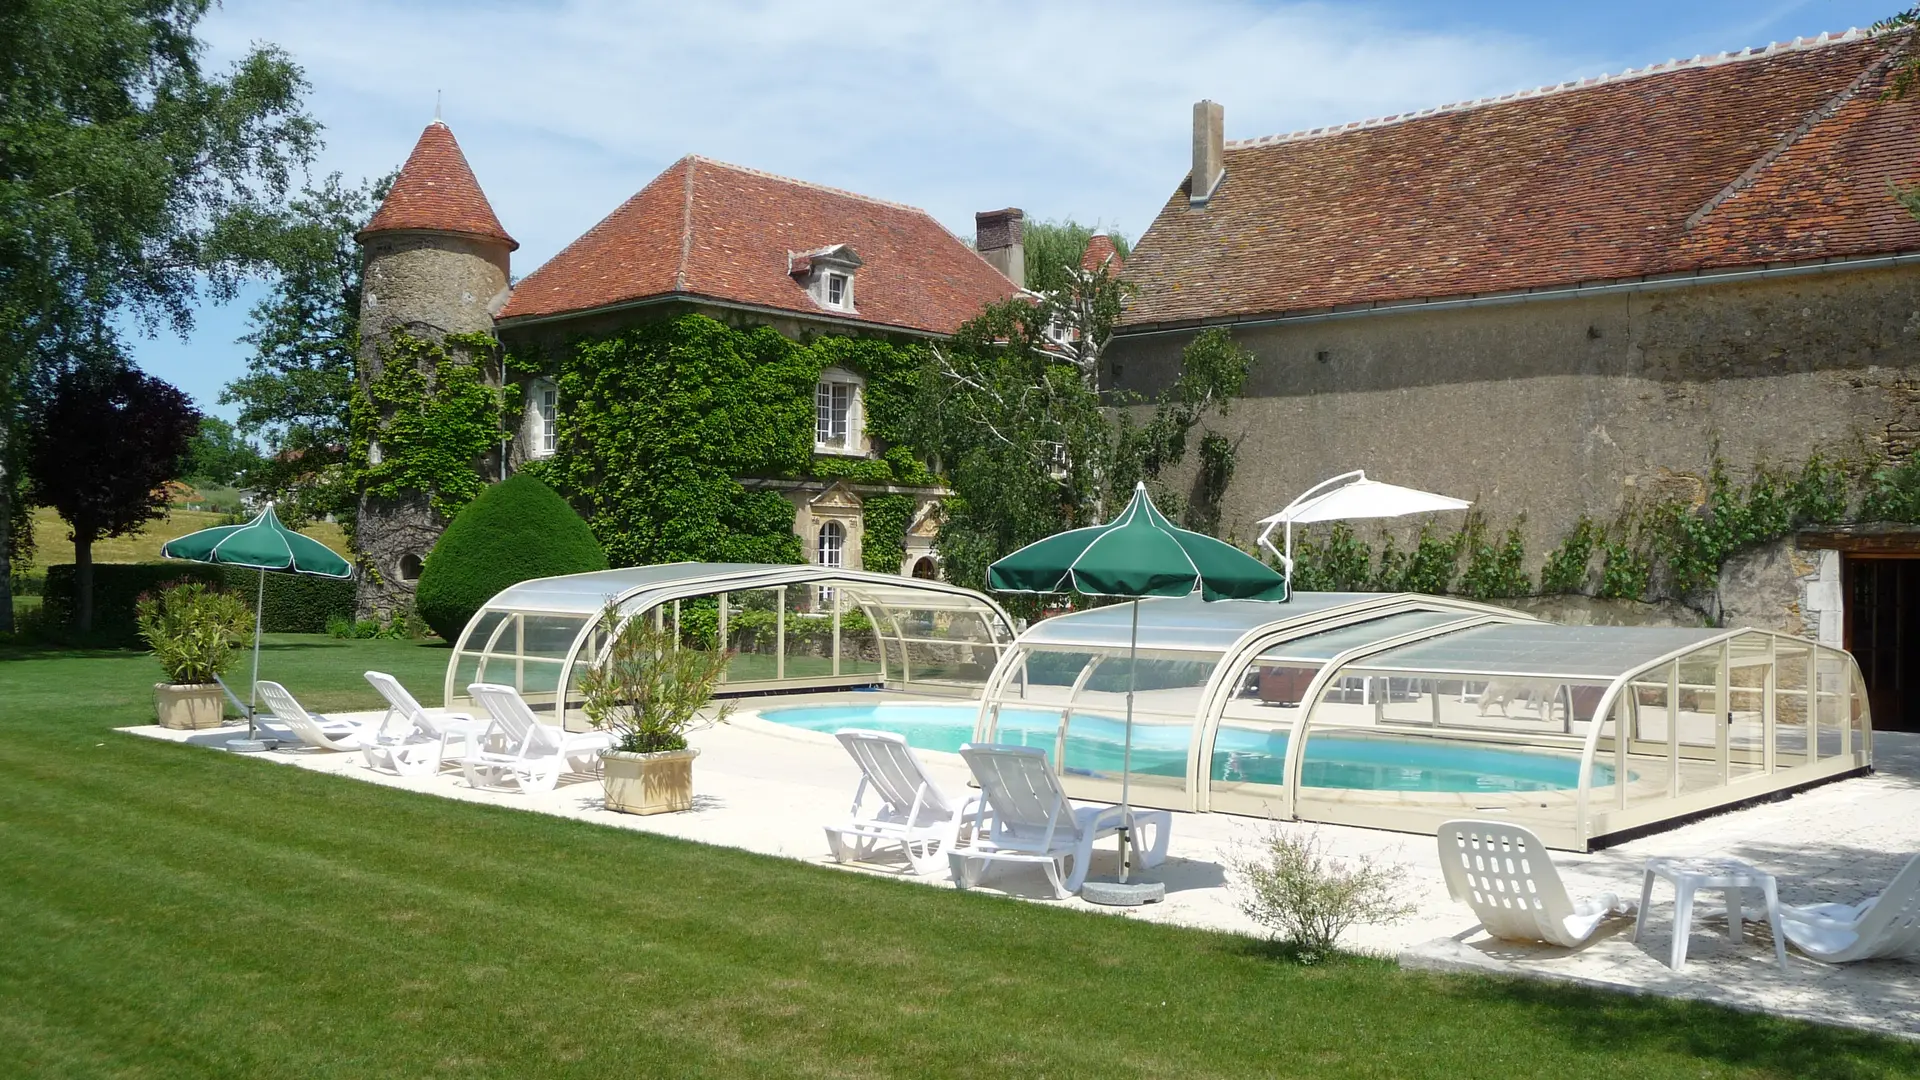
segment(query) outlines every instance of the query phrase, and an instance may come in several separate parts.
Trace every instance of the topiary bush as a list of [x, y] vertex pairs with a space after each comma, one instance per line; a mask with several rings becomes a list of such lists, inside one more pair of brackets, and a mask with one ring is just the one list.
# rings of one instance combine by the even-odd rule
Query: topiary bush
[[608, 569], [608, 558], [583, 519], [551, 488], [535, 477], [522, 472], [486, 489], [453, 519], [424, 563], [416, 592], [416, 610], [434, 632], [453, 642], [476, 611], [502, 589], [530, 579]]

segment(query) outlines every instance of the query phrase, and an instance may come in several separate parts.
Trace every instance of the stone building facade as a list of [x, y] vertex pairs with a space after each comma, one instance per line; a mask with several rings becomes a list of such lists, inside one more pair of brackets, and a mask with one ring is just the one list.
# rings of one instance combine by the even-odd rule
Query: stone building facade
[[[1257, 521], [1321, 479], [1346, 471], [1471, 499], [1498, 530], [1522, 518], [1532, 572], [1582, 515], [1606, 524], [1646, 497], [1701, 503], [1716, 454], [1737, 480], [1762, 467], [1797, 469], [1812, 455], [1858, 463], [1908, 457], [1920, 439], [1920, 227], [1888, 190], [1920, 181], [1920, 103], [1882, 99], [1905, 38], [1854, 34], [1666, 65], [1568, 86], [1289, 136], [1224, 143], [1217, 104], [1195, 106], [1195, 167], [1135, 247], [1125, 274], [1138, 290], [1107, 357], [1110, 384], [1148, 393], [1175, 377], [1180, 350], [1202, 327], [1224, 325], [1257, 357], [1244, 400], [1219, 427], [1240, 446], [1222, 527], [1251, 542]], [[1912, 546], [1899, 530], [1875, 530], [1873, 542], [1808, 535], [1740, 555], [1724, 568], [1714, 617], [1793, 632], [1855, 650], [1882, 697], [1897, 683], [1906, 702], [1876, 704], [1888, 723], [1913, 723], [1920, 694], [1920, 640], [1876, 670], [1869, 627], [1890, 618], [1886, 604], [1850, 587], [1857, 564]]]
[[[827, 335], [924, 342], [946, 337], [988, 303], [1018, 294], [1023, 214], [1013, 208], [980, 214], [981, 241], [972, 248], [915, 208], [693, 156], [680, 160], [541, 267], [510, 289], [509, 254], [517, 245], [500, 226], [449, 130], [437, 120], [427, 128], [374, 219], [359, 235], [366, 258], [360, 373], [363, 385], [380, 375], [383, 344], [398, 330], [433, 339], [474, 332], [494, 333], [506, 350], [531, 354], [692, 311], [734, 327], [766, 326], [797, 342]], [[935, 577], [939, 488], [802, 477], [787, 481], [744, 480], [750, 487], [775, 487], [794, 508], [794, 532], [807, 559], [860, 568], [866, 539], [863, 500], [882, 494], [913, 499], [900, 573]], [[364, 571], [359, 607], [371, 615], [405, 608], [423, 560], [445, 526], [422, 496], [394, 499], [362, 498], [356, 540]], [[819, 428], [815, 456], [871, 460], [882, 449], [864, 428], [863, 373], [829, 367], [815, 389]], [[475, 467], [491, 478], [553, 453], [566, 405], [552, 382], [521, 376], [522, 416], [507, 445], [506, 461], [476, 460]]]

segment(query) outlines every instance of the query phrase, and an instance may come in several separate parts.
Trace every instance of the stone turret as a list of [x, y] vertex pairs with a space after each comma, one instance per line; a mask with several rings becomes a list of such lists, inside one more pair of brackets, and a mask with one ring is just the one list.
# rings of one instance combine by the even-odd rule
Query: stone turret
[[[364, 264], [357, 377], [364, 391], [383, 370], [383, 347], [396, 331], [429, 340], [493, 330], [494, 317], [508, 298], [510, 254], [518, 245], [500, 224], [449, 128], [437, 118], [424, 130], [378, 211], [356, 238], [362, 247]], [[408, 493], [396, 498], [377, 498], [361, 493], [354, 543], [364, 568], [356, 604], [360, 617], [387, 616], [410, 606], [421, 563], [447, 524], [430, 507], [424, 493]], [[476, 461], [476, 469], [497, 470], [498, 463]], [[378, 439], [368, 449], [369, 457], [378, 460]]]

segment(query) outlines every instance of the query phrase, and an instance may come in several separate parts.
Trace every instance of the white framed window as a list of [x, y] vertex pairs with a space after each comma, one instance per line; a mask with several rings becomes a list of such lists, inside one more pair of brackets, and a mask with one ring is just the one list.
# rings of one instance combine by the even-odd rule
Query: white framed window
[[850, 307], [850, 276], [844, 273], [831, 272], [826, 275], [826, 305], [841, 308]]
[[827, 521], [821, 525], [817, 531], [816, 556], [816, 565], [838, 568], [843, 566], [846, 533], [843, 525], [837, 521]]
[[842, 452], [854, 449], [855, 418], [858, 398], [858, 383], [828, 378], [819, 382], [816, 387], [816, 443], [818, 448]]
[[1056, 480], [1065, 480], [1071, 473], [1071, 461], [1065, 442], [1049, 442], [1047, 446], [1048, 450], [1048, 463], [1049, 475]]
[[535, 408], [533, 449], [535, 454], [542, 457], [551, 455], [557, 450], [557, 388], [550, 383], [536, 384], [534, 398]]

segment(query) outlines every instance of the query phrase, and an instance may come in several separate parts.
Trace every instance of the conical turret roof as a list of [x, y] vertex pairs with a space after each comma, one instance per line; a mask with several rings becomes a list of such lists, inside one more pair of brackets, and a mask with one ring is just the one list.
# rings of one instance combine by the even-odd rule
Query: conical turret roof
[[421, 230], [456, 233], [504, 242], [511, 251], [519, 246], [504, 230], [483, 192], [449, 127], [437, 118], [425, 128], [386, 197], [368, 225], [357, 235], [361, 239], [382, 232]]

